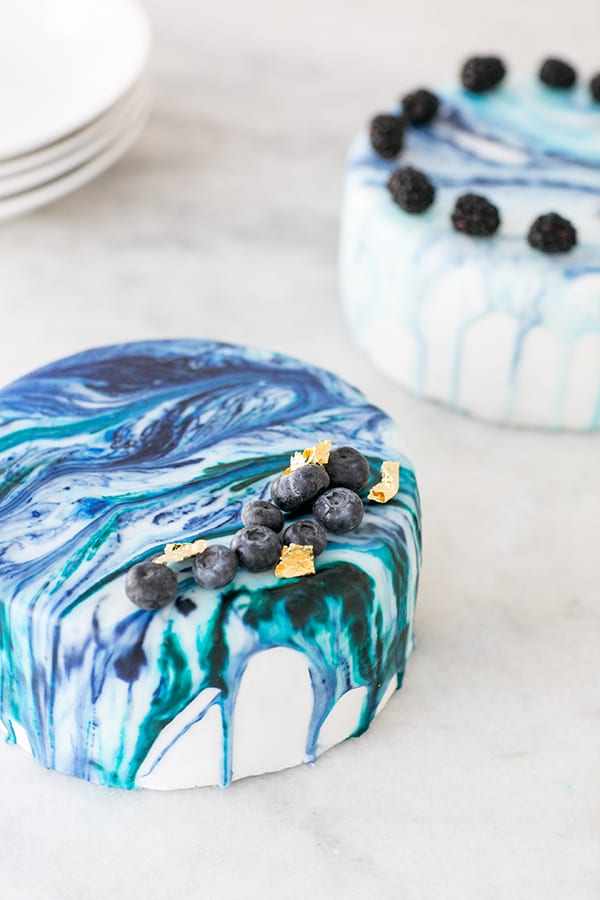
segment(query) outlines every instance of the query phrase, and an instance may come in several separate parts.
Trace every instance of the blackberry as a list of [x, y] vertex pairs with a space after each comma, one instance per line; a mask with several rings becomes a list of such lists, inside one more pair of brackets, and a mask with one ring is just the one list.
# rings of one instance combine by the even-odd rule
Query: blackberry
[[545, 253], [554, 254], [568, 252], [574, 247], [577, 241], [576, 231], [571, 222], [556, 213], [549, 213], [539, 216], [533, 223], [528, 234], [528, 242], [530, 246]]
[[590, 84], [590, 89], [592, 96], [593, 100], [600, 103], [600, 72], [591, 79]]
[[370, 127], [370, 141], [375, 151], [384, 159], [392, 159], [396, 157], [402, 149], [404, 134], [404, 120], [399, 116], [385, 114], [381, 114], [376, 116], [371, 120]]
[[402, 97], [402, 102], [404, 115], [410, 124], [418, 126], [426, 124], [433, 120], [437, 113], [439, 106], [439, 101], [436, 95], [426, 89], [419, 89]]
[[486, 56], [484, 57], [471, 57], [464, 64], [461, 73], [461, 81], [466, 90], [472, 93], [484, 93], [497, 86], [505, 77], [506, 69], [502, 60], [495, 56]]
[[464, 194], [457, 199], [451, 218], [453, 226], [459, 232], [473, 236], [486, 237], [493, 235], [499, 227], [500, 219], [497, 207], [488, 201], [485, 197], [474, 194]]
[[547, 58], [542, 64], [539, 71], [539, 77], [542, 82], [548, 86], [560, 89], [570, 89], [575, 85], [577, 77], [575, 69], [568, 63], [562, 60], [554, 58]]
[[408, 213], [422, 213], [434, 202], [435, 189], [426, 175], [422, 172], [411, 167], [407, 167], [402, 169], [398, 169], [393, 172], [387, 185], [394, 202]]

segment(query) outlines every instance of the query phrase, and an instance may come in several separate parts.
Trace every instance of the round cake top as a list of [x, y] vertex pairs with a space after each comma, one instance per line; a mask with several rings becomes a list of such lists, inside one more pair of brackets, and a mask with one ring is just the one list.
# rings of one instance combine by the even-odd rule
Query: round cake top
[[[0, 453], [4, 484], [0, 520], [2, 598], [16, 598], [31, 609], [47, 608], [62, 613], [91, 596], [137, 561], [154, 557], [171, 541], [226, 538], [242, 527], [241, 508], [248, 500], [270, 498], [270, 482], [288, 466], [290, 454], [326, 436], [338, 444], [351, 444], [373, 459], [399, 456], [392, 442], [394, 427], [387, 416], [336, 375], [281, 355], [211, 342], [186, 340], [139, 343], [90, 350], [52, 364], [18, 380], [0, 392]], [[405, 485], [413, 484], [410, 464], [402, 457]], [[133, 611], [123, 593], [122, 613]], [[385, 518], [385, 508], [373, 511]]]
[[[546, 86], [535, 77], [509, 76], [500, 85], [487, 93], [471, 93], [458, 83], [435, 90], [440, 104], [433, 120], [417, 127], [406, 126], [402, 149], [392, 159], [381, 156], [373, 147], [367, 134], [363, 132], [354, 143], [350, 155], [350, 167], [361, 171], [375, 184], [382, 184], [396, 167], [413, 167], [427, 175], [441, 195], [432, 206], [432, 217], [448, 222], [448, 204], [461, 193], [472, 192], [483, 193], [498, 206], [502, 220], [502, 231], [505, 236], [524, 238], [529, 224], [540, 214], [558, 205], [556, 211], [569, 218], [581, 233], [581, 244], [600, 247], [597, 198], [600, 194], [600, 104], [592, 98], [588, 86], [583, 83], [566, 92]], [[401, 117], [401, 104], [390, 112]]]
[[[45, 764], [95, 780], [130, 786], [149, 747], [165, 723], [204, 687], [218, 689], [225, 703], [252, 653], [277, 645], [302, 651], [331, 693], [331, 706], [347, 686], [374, 677], [381, 686], [402, 669], [411, 611], [406, 608], [408, 585], [417, 583], [420, 516], [413, 466], [394, 444], [394, 426], [385, 414], [337, 376], [285, 356], [212, 342], [183, 340], [128, 344], [91, 350], [44, 367], [0, 391], [0, 463], [3, 473], [0, 507], [0, 613], [3, 618], [0, 641], [0, 716], [16, 719], [39, 743], [33, 751]], [[168, 543], [201, 539], [227, 545], [242, 526], [241, 510], [249, 500], [269, 499], [272, 481], [289, 465], [291, 453], [315, 445], [320, 438], [355, 447], [369, 459], [373, 485], [386, 458], [401, 462], [399, 491], [388, 504], [369, 503], [360, 527], [346, 534], [329, 534], [327, 546], [315, 562], [316, 574], [283, 580], [273, 570], [254, 573], [241, 567], [225, 591], [205, 589], [194, 582], [190, 566], [175, 566], [179, 579], [178, 599], [161, 610], [136, 609], [125, 593], [126, 576], [132, 565], [156, 558]], [[73, 709], [81, 722], [96, 722], [102, 730], [93, 756], [89, 736], [72, 728]], [[128, 708], [127, 752], [123, 751], [122, 721], [113, 712], [120, 702]], [[375, 589], [379, 577], [394, 578], [382, 592]], [[327, 635], [335, 621], [338, 635], [335, 647]], [[33, 707], [29, 701], [31, 683], [39, 685]], [[374, 692], [367, 722], [381, 698]], [[232, 775], [228, 761], [223, 781]]]
[[600, 104], [594, 101], [587, 86], [582, 83], [567, 91], [560, 91], [546, 86], [533, 76], [509, 75], [504, 82], [492, 91], [484, 94], [472, 94], [458, 84], [444, 86], [438, 93], [442, 102], [440, 120], [433, 128], [441, 136], [446, 134], [457, 150], [463, 149], [467, 156], [470, 145], [468, 135], [483, 141], [489, 140], [495, 147], [477, 143], [474, 155], [484, 162], [533, 168], [575, 163], [592, 168], [600, 166]]
[[[464, 270], [478, 273], [486, 296], [493, 298], [494, 306], [530, 322], [542, 320], [552, 328], [574, 338], [592, 328], [600, 328], [600, 104], [584, 81], [568, 89], [552, 88], [535, 76], [514, 76], [509, 72], [499, 84], [479, 94], [468, 90], [458, 82], [434, 91], [433, 117], [423, 124], [411, 124], [401, 103], [390, 112], [404, 124], [401, 145], [394, 156], [376, 151], [382, 127], [359, 133], [350, 150], [348, 184], [354, 210], [360, 205], [360, 221], [372, 225], [371, 241], [385, 255], [398, 240], [398, 228], [402, 228], [404, 257], [413, 261], [414, 289], [406, 304], [418, 303], [425, 283], [436, 272]], [[531, 318], [532, 303], [540, 306]], [[426, 254], [427, 266], [419, 264]]]

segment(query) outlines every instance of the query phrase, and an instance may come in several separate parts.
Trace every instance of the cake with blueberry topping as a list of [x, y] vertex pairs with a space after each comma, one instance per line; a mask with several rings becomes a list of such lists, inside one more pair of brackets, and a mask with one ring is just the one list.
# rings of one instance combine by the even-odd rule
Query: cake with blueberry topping
[[382, 369], [412, 392], [442, 402], [449, 407], [497, 422], [538, 427], [592, 430], [600, 428], [600, 74], [582, 77], [569, 62], [550, 57], [528, 76], [513, 76], [500, 58], [483, 56], [467, 59], [455, 83], [435, 90], [423, 87], [406, 94], [391, 111], [376, 115], [350, 149], [343, 205], [341, 245], [341, 288], [346, 317], [355, 338]]
[[335, 375], [277, 354], [203, 341], [162, 341], [98, 348], [49, 365], [0, 390], [0, 733], [52, 769], [111, 787], [168, 789], [215, 784], [312, 761], [333, 745], [364, 731], [401, 684], [413, 641], [413, 619], [420, 564], [420, 510], [414, 470], [399, 446], [391, 419]]

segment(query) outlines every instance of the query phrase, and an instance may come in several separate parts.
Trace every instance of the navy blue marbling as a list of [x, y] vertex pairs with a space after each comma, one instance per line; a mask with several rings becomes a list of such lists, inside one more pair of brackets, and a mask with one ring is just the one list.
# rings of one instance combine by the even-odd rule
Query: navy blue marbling
[[[231, 781], [235, 698], [249, 658], [269, 647], [291, 647], [306, 656], [315, 689], [314, 711], [306, 741], [306, 759], [314, 758], [321, 724], [340, 697], [352, 687], [365, 686], [368, 691], [359, 730], [366, 729], [391, 678], [401, 678], [412, 641], [412, 621], [420, 559], [420, 520], [418, 494], [412, 466], [394, 447], [393, 428], [387, 416], [334, 375], [279, 355], [211, 342], [182, 340], [121, 345], [88, 351], [42, 368], [0, 391], [0, 718], [11, 739], [28, 746], [43, 765], [93, 781], [127, 788], [135, 786], [141, 765], [160, 732], [206, 688], [214, 688], [223, 719], [222, 784]], [[124, 579], [129, 566], [158, 554], [166, 543], [202, 537], [225, 544], [240, 526], [241, 507], [251, 498], [268, 498], [270, 480], [284, 468], [292, 451], [314, 444], [320, 436], [357, 447], [369, 457], [375, 480], [382, 458], [400, 458], [402, 465], [401, 492], [387, 507], [371, 505], [359, 531], [333, 539], [318, 561], [316, 576], [283, 582], [270, 573], [256, 575], [241, 571], [224, 591], [203, 591], [194, 584], [188, 564], [177, 565], [181, 588], [177, 602], [161, 612], [135, 610], [124, 594]]]

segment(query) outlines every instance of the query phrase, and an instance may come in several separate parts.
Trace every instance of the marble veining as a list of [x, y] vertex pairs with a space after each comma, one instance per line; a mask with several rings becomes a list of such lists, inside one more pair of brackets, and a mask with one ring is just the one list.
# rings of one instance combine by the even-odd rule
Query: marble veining
[[[341, 253], [342, 292], [348, 321], [357, 341], [392, 375], [414, 391], [485, 418], [521, 424], [590, 429], [600, 428], [600, 108], [592, 102], [586, 84], [565, 93], [545, 87], [534, 80], [509, 77], [506, 84], [486, 95], [471, 95], [458, 86], [442, 89], [440, 113], [432, 126], [407, 129], [406, 144], [396, 164], [413, 166], [426, 172], [436, 187], [436, 203], [423, 215], [409, 215], [395, 206], [385, 185], [396, 163], [382, 160], [372, 149], [365, 133], [358, 136], [350, 151], [344, 202]], [[453, 231], [449, 219], [456, 197], [467, 192], [482, 194], [499, 206], [501, 230], [491, 239], [472, 239]], [[579, 242], [572, 252], [554, 257], [534, 251], [526, 242], [527, 231], [537, 215], [554, 210], [574, 222]]]
[[[84, 352], [36, 371], [0, 391], [0, 720], [10, 740], [26, 745], [41, 764], [92, 781], [128, 788], [139, 785], [187, 732], [217, 710], [223, 731], [215, 781], [227, 785], [236, 775], [235, 701], [249, 663], [259, 654], [282, 647], [299, 654], [312, 685], [310, 719], [299, 761], [311, 761], [332, 742], [328, 729], [319, 744], [320, 729], [344, 694], [363, 688], [353, 734], [366, 729], [392, 684], [399, 687], [412, 643], [412, 623], [420, 559], [420, 518], [417, 486], [411, 464], [395, 447], [394, 427], [385, 414], [335, 375], [282, 356], [218, 343], [182, 340], [128, 344]], [[268, 496], [270, 480], [285, 467], [290, 452], [311, 444], [321, 435], [355, 446], [368, 456], [376, 480], [382, 458], [401, 459], [401, 491], [387, 506], [369, 505], [363, 525], [353, 534], [332, 537], [314, 576], [283, 583], [270, 574], [240, 573], [224, 591], [202, 591], [192, 580], [189, 564], [178, 564], [180, 593], [174, 605], [154, 613], [134, 609], [124, 594], [124, 577], [130, 565], [157, 554], [167, 541], [203, 538], [227, 543], [240, 524], [240, 511], [247, 499]]]

